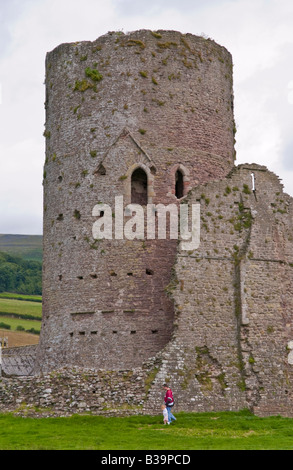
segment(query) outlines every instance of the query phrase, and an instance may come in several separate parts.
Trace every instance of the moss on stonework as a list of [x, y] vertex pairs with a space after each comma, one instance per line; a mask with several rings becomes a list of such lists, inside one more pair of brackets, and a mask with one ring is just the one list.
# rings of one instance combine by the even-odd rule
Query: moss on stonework
[[129, 39], [126, 43], [127, 46], [138, 46], [142, 49], [144, 49], [146, 47], [144, 43], [141, 40]]
[[87, 80], [85, 79], [81, 80], [77, 80], [75, 83], [74, 89], [72, 90], [77, 91], [83, 92], [86, 91], [88, 89], [95, 89], [95, 85], [94, 85]]
[[94, 81], [99, 81], [103, 79], [103, 75], [99, 73], [97, 69], [92, 69], [89, 67], [88, 66], [85, 70], [85, 75], [90, 78]]
[[148, 374], [145, 380], [145, 393], [147, 394], [151, 387], [154, 381], [159, 370], [159, 367], [154, 367]]

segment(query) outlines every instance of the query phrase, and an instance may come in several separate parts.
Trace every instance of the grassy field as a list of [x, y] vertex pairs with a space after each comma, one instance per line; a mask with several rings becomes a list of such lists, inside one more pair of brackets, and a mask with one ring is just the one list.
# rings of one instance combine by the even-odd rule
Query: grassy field
[[240, 412], [202, 413], [176, 413], [177, 421], [169, 426], [163, 425], [161, 416], [136, 416], [119, 418], [84, 415], [76, 415], [66, 418], [24, 418], [6, 414], [0, 414], [0, 450], [7, 450], [293, 450], [293, 419], [278, 417], [259, 418], [246, 411]]
[[8, 316], [12, 314], [18, 315], [22, 317], [26, 317], [30, 318], [32, 316], [37, 319], [41, 320], [42, 314], [42, 307], [41, 303], [37, 302], [19, 300], [11, 299], [0, 298], [0, 314]]
[[33, 260], [42, 261], [42, 255], [43, 257], [42, 248], [42, 235], [22, 235], [0, 234], [0, 251], [3, 251], [13, 255], [21, 256], [23, 258], [29, 260]]
[[[0, 337], [8, 337], [8, 347], [22, 346], [32, 344], [36, 344], [38, 341], [38, 334], [41, 328], [42, 309], [41, 296], [32, 296], [7, 293], [0, 293]], [[28, 334], [31, 330], [34, 334]], [[16, 331], [21, 329], [23, 331]]]
[[42, 303], [42, 296], [40, 295], [27, 295], [14, 293], [6, 292], [1, 292], [0, 295], [0, 300], [1, 298], [6, 299], [11, 299], [27, 301], [38, 302]]

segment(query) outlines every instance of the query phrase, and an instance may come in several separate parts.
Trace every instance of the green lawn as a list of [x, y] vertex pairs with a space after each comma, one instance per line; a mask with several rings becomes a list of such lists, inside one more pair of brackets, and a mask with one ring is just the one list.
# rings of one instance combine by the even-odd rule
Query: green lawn
[[6, 414], [0, 414], [0, 450], [198, 450], [293, 450], [293, 419], [278, 417], [259, 418], [246, 411], [241, 412], [201, 413], [176, 413], [177, 421], [169, 426], [163, 425], [161, 416], [136, 416], [120, 418], [85, 415], [77, 415], [67, 418], [24, 418]]

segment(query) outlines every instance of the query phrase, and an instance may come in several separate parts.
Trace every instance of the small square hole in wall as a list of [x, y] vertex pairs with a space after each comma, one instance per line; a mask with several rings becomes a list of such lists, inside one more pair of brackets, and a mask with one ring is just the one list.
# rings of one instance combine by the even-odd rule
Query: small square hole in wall
[[61, 273], [58, 277], [59, 281], [63, 280], [62, 279], [62, 277]]
[[117, 334], [117, 330], [113, 330], [112, 332], [113, 334]]
[[63, 214], [59, 214], [57, 218], [58, 221], [60, 221], [64, 220], [64, 218]]
[[158, 330], [152, 330], [152, 334], [157, 334], [158, 332]]
[[132, 272], [128, 272], [127, 275], [128, 276], [133, 276], [133, 273]]
[[73, 332], [70, 332], [70, 337], [73, 337]]
[[131, 335], [136, 334], [136, 330], [131, 330], [130, 334], [131, 332]]
[[77, 276], [78, 279], [81, 280], [83, 279], [83, 276]]
[[89, 275], [91, 276], [90, 277], [94, 279], [98, 278], [97, 277], [97, 274], [93, 273]]
[[97, 333], [97, 331], [91, 331], [91, 335], [96, 335]]
[[149, 275], [153, 275], [154, 273], [154, 271], [149, 269], [146, 269], [146, 274]]
[[81, 331], [80, 330], [79, 335], [84, 336], [85, 335], [85, 331]]

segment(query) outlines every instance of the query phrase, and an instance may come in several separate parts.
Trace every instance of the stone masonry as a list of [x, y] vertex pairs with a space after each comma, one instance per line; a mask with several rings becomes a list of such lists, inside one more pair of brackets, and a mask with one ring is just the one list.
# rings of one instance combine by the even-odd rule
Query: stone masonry
[[[232, 75], [232, 59], [227, 50], [209, 40], [172, 31], [143, 31], [127, 34], [109, 33], [95, 41], [61, 45], [46, 56], [46, 160], [44, 170], [44, 284], [43, 319], [40, 342], [36, 351], [25, 350], [26, 356], [35, 358], [33, 371], [24, 372], [25, 377], [13, 377], [13, 355], [22, 356], [23, 352], [10, 350], [3, 354], [3, 377], [0, 387], [0, 409], [31, 413], [63, 414], [83, 411], [102, 414], [160, 413], [160, 404], [163, 398], [162, 383], [169, 382], [175, 395], [176, 411], [209, 411], [249, 409], [260, 416], [276, 414], [292, 417], [293, 281], [292, 198], [284, 193], [279, 178], [265, 167], [254, 164], [234, 166], [234, 133]], [[114, 196], [124, 196], [124, 206], [132, 202], [199, 205], [201, 217], [199, 248], [185, 252], [176, 240], [127, 240], [123, 239], [95, 240], [92, 235], [93, 207], [99, 203], [114, 206]], [[15, 356], [15, 364], [26, 364]]]
[[153, 32], [142, 30], [130, 34], [110, 33], [94, 41], [61, 45], [48, 54], [46, 60], [46, 160], [44, 170], [44, 233], [43, 322], [36, 371], [45, 371], [65, 365], [118, 369], [137, 367], [160, 351], [169, 341], [172, 333], [174, 308], [164, 289], [169, 283], [176, 252], [177, 240], [161, 240], [93, 239], [92, 228], [94, 223], [93, 208], [99, 204], [108, 204], [112, 209], [115, 223], [115, 196], [123, 197], [124, 207], [131, 202], [141, 183], [132, 179], [136, 171], [145, 176], [146, 202], [156, 204], [180, 203], [175, 191], [177, 170], [183, 178], [182, 196], [196, 184], [224, 176], [232, 168], [234, 159], [232, 68], [231, 56], [226, 49], [209, 40], [172, 31]]

